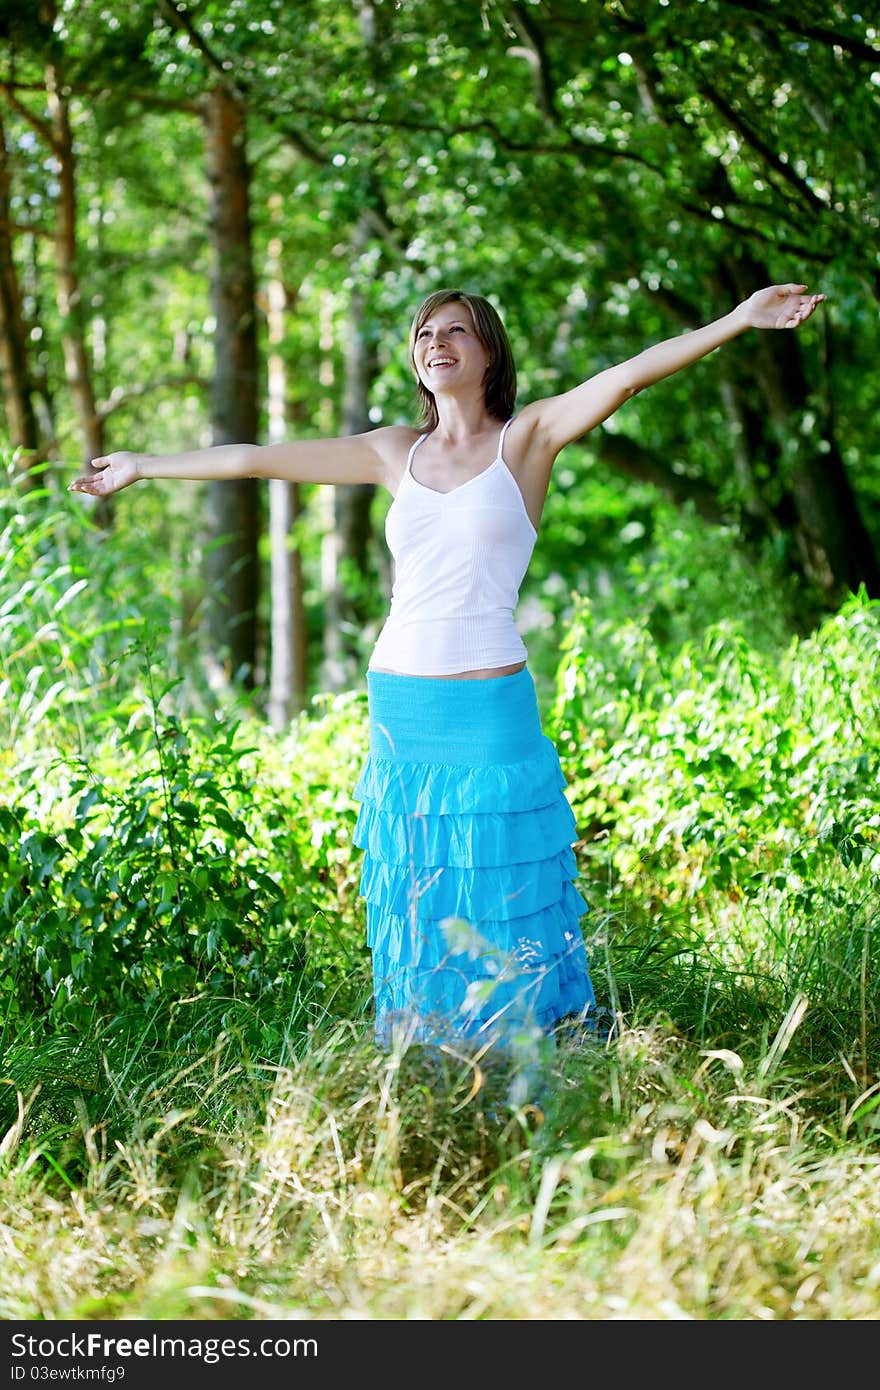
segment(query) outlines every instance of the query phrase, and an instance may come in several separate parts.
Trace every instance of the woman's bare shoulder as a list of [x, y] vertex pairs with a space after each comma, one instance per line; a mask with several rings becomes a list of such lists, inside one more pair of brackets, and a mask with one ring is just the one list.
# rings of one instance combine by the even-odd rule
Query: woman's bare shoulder
[[406, 466], [407, 457], [410, 449], [421, 433], [417, 428], [403, 425], [379, 426], [367, 434], [373, 447], [382, 459], [387, 485], [390, 491], [395, 492]]
[[414, 441], [418, 438], [421, 432], [417, 428], [405, 425], [379, 426], [368, 432], [367, 436], [381, 452], [391, 455], [402, 449], [406, 452]]
[[505, 441], [505, 457], [515, 475], [523, 471], [535, 470], [543, 474], [552, 464], [547, 444], [542, 435], [541, 425], [540, 402], [532, 402], [517, 410], [511, 419]]

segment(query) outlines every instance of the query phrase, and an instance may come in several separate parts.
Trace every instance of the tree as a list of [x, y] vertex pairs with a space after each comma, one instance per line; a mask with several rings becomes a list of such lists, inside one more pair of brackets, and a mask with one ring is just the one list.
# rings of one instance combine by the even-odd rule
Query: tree
[[21, 289], [13, 251], [14, 230], [11, 210], [10, 177], [4, 124], [0, 112], [0, 366], [2, 370], [5, 406], [11, 443], [14, 447], [24, 449], [32, 458], [38, 455], [39, 438], [36, 414], [32, 399], [33, 387], [28, 359], [26, 330], [23, 317]]
[[[293, 714], [306, 707], [308, 684], [308, 655], [302, 556], [294, 538], [294, 527], [303, 510], [300, 485], [281, 479], [269, 480], [270, 600], [270, 683], [267, 713], [274, 728], [284, 730]], [[283, 244], [278, 227], [268, 246], [267, 265], [268, 388], [269, 440], [274, 443], [284, 441], [288, 432], [287, 370], [283, 352], [287, 317], [293, 297], [285, 284], [282, 261]], [[280, 213], [280, 197], [274, 195], [271, 208], [276, 216]]]
[[[250, 181], [246, 144], [246, 113], [238, 97], [221, 81], [207, 95], [205, 106], [208, 176], [211, 190], [210, 219], [213, 249], [211, 299], [214, 316], [215, 365], [212, 386], [212, 440], [213, 444], [257, 442], [259, 401], [255, 279], [251, 244]], [[243, 479], [208, 485], [208, 521], [207, 572], [209, 584], [209, 626], [212, 650], [227, 653], [232, 676], [252, 686], [256, 667], [256, 624], [259, 576], [257, 552], [260, 531], [259, 494], [256, 479]]]
[[[102, 420], [97, 411], [83, 305], [79, 262], [76, 158], [66, 85], [64, 46], [54, 30], [58, 7], [50, 0], [45, 0], [34, 17], [35, 29], [31, 37], [32, 52], [43, 60], [45, 114], [21, 100], [13, 84], [4, 84], [6, 99], [43, 141], [51, 155], [56, 178], [55, 217], [56, 293], [67, 383], [79, 420], [84, 462], [104, 452]], [[97, 508], [99, 516], [108, 517], [105, 503]]]

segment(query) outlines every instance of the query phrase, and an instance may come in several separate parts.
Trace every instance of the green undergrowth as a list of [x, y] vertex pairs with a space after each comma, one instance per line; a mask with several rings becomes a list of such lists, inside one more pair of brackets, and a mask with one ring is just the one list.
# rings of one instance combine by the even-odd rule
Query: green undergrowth
[[579, 850], [597, 929], [617, 977], [617, 1000], [624, 1009], [649, 996], [689, 1032], [737, 1046], [743, 1037], [767, 1031], [798, 994], [810, 1002], [800, 1041], [816, 1061], [844, 1053], [861, 1076], [872, 1075], [876, 1064], [878, 966], [880, 962], [880, 794], [880, 605], [856, 595], [807, 639], [796, 639], [774, 659], [756, 652], [731, 621], [709, 628], [702, 641], [664, 652], [643, 626], [596, 624], [586, 603], [568, 632], [548, 726], [558, 743], [582, 837]]
[[159, 583], [141, 607], [134, 575], [151, 561], [112, 537], [98, 538], [43, 499], [6, 507], [0, 564], [0, 1231], [7, 1268], [0, 1317], [863, 1318], [877, 1315], [878, 964], [880, 607], [858, 594], [809, 634], [778, 645], [750, 642], [747, 616], [715, 618], [700, 639], [664, 644], [650, 623], [613, 621], [580, 600], [560, 649], [554, 688], [541, 687], [546, 729], [558, 746], [580, 832], [576, 850], [589, 912], [582, 921], [603, 1029], [559, 1038], [537, 1087], [523, 1100], [492, 1056], [374, 1044], [352, 791], [367, 748], [365, 691], [320, 696], [282, 733], [271, 730], [244, 697], [213, 698], [176, 643], [174, 603]]

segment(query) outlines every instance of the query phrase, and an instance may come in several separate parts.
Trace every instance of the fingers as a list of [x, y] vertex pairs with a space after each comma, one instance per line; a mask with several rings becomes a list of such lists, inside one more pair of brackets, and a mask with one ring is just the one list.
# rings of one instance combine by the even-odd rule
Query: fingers
[[68, 484], [67, 490], [83, 492], [98, 496], [103, 495], [105, 488], [105, 482], [102, 471], [110, 465], [110, 458], [106, 456], [99, 456], [90, 460], [90, 467], [97, 471], [92, 474], [81, 475]]
[[798, 305], [784, 321], [784, 328], [795, 328], [808, 319], [821, 302], [826, 301], [827, 297], [823, 292], [802, 297]]
[[[792, 294], [802, 295], [807, 291], [808, 287], [802, 283], [788, 283], [775, 286], [776, 292], [781, 296]], [[815, 303], [824, 301], [827, 297], [824, 293], [807, 293], [806, 298], [808, 302]]]
[[806, 286], [790, 286], [786, 287], [790, 292], [800, 294], [802, 305], [810, 307], [814, 307], [827, 299], [827, 295], [823, 293], [802, 293], [806, 290]]
[[102, 496], [106, 491], [106, 486], [102, 475], [85, 475], [74, 479], [67, 486], [68, 491], [85, 493], [95, 496]]

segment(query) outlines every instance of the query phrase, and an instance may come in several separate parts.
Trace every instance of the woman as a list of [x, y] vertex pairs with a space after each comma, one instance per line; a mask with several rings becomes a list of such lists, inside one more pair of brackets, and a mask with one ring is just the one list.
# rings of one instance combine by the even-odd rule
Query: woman
[[563, 448], [606, 419], [635, 393], [689, 365], [749, 329], [795, 328], [807, 320], [826, 295], [808, 293], [802, 284], [767, 286], [709, 325], [659, 343], [559, 395], [532, 402], [514, 415], [515, 367], [504, 326], [487, 300], [455, 289], [427, 297], [412, 322], [410, 350], [425, 429], [391, 426], [343, 438], [265, 445], [225, 445], [164, 456], [119, 452], [92, 461], [93, 472], [70, 483], [70, 489], [104, 497], [144, 478], [221, 479], [247, 476], [326, 484], [382, 484], [393, 496], [385, 527], [396, 570], [390, 610], [369, 662], [370, 754], [354, 792], [360, 806], [354, 842], [364, 850], [361, 884], [373, 967], [377, 1038], [386, 1045], [399, 1027], [409, 1040], [465, 1039], [470, 1045], [528, 1049], [566, 1020], [591, 1024], [595, 1000], [579, 921], [588, 906], [575, 887], [574, 823], [556, 750], [543, 734], [527, 654], [513, 620], [518, 593], [532, 553], [554, 462]]

